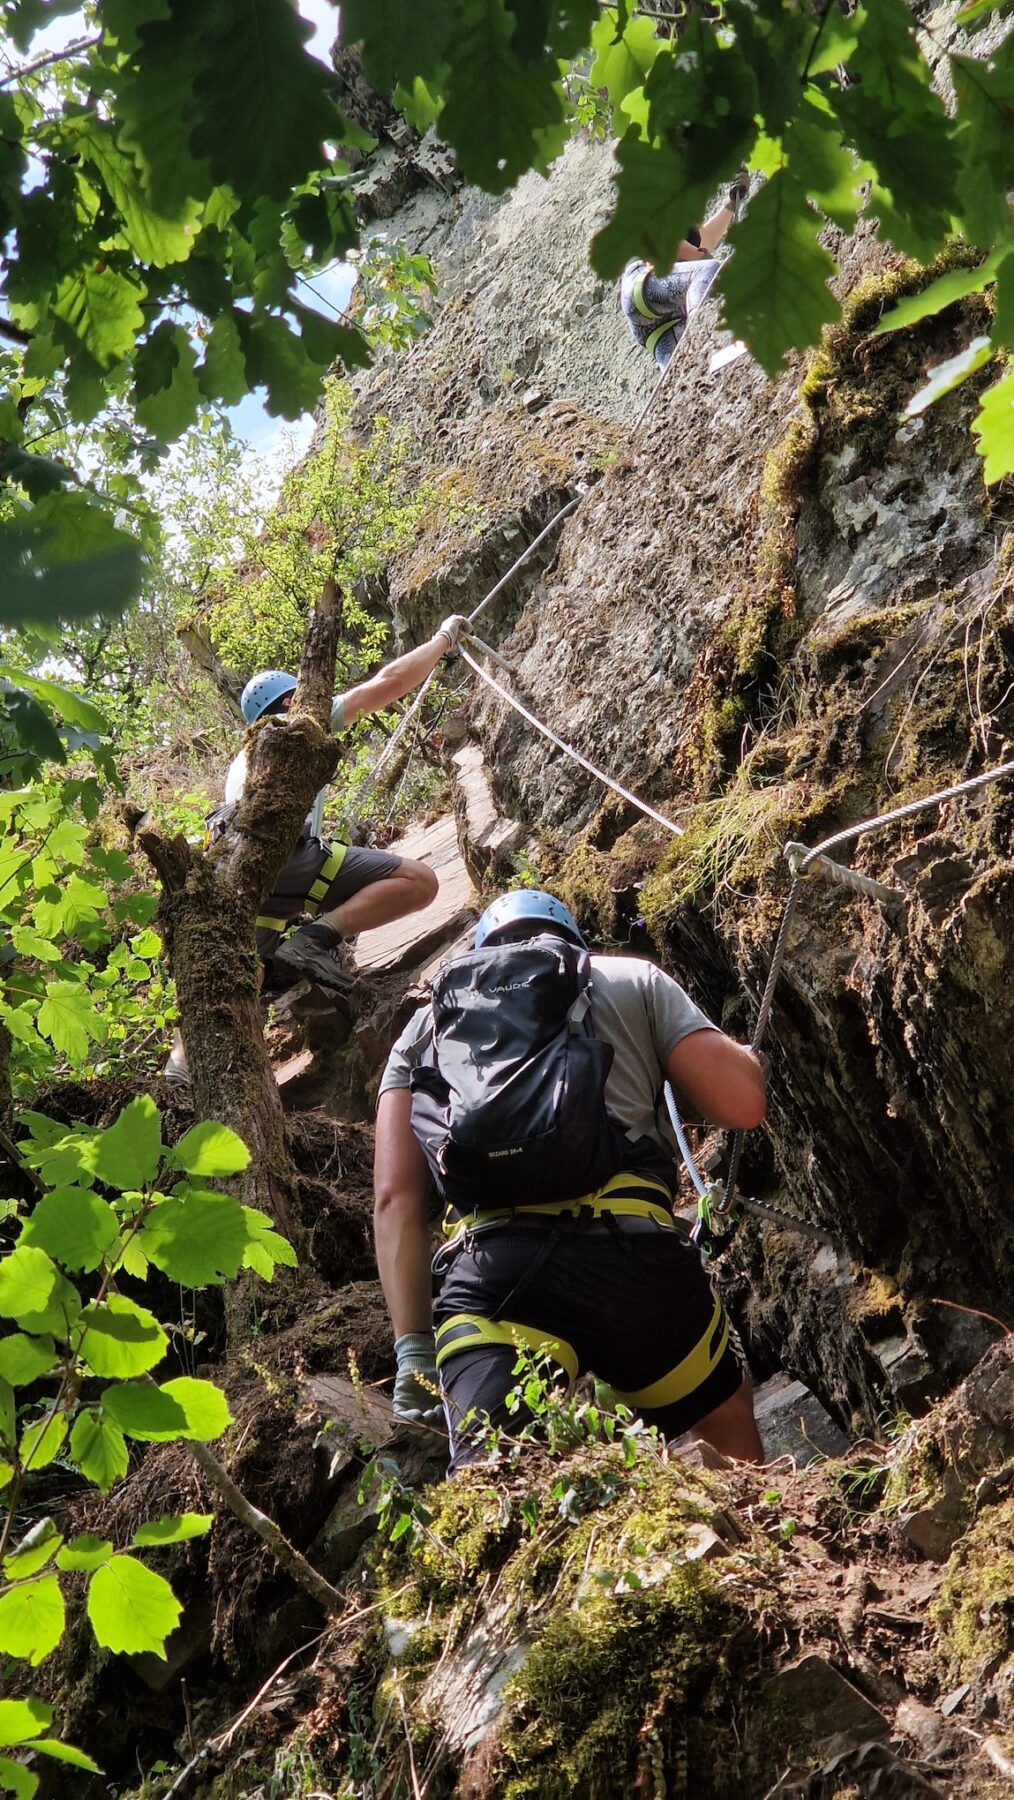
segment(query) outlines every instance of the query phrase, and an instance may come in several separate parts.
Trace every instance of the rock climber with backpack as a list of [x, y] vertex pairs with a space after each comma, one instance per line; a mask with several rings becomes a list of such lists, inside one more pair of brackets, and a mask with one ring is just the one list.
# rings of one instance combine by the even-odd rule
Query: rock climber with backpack
[[[256, 947], [262, 962], [294, 982], [306, 976], [333, 995], [346, 997], [354, 983], [346, 940], [430, 905], [437, 893], [438, 879], [429, 865], [379, 850], [325, 841], [322, 835], [326, 790], [319, 791], [298, 839], [256, 921]], [[418, 687], [456, 643], [467, 622], [462, 615], [450, 615], [429, 639], [333, 700], [331, 731], [338, 734], [363, 716], [382, 710]], [[240, 707], [248, 727], [268, 715], [287, 712], [297, 685], [296, 677], [284, 671], [267, 669], [252, 676], [242, 691]], [[233, 759], [226, 776], [224, 801], [208, 817], [209, 834], [213, 842], [226, 828], [242, 799], [247, 775], [247, 754], [244, 746]], [[186, 1087], [190, 1081], [181, 1037], [178, 1033], [163, 1074], [170, 1086]], [[309, 913], [310, 919], [288, 936], [283, 935], [291, 921]]]
[[[450, 1429], [453, 1471], [482, 1455], [480, 1420], [503, 1424], [519, 1345], [547, 1353], [570, 1380], [590, 1369], [668, 1439], [690, 1429], [726, 1455], [756, 1461], [762, 1454], [741, 1350], [694, 1247], [673, 1214], [675, 1150], [659, 1100], [667, 1078], [711, 1123], [753, 1128], [765, 1112], [765, 1080], [758, 1058], [714, 1026], [673, 979], [645, 959], [591, 954], [571, 912], [552, 894], [520, 890], [493, 901], [477, 923], [474, 951], [447, 962], [432, 983], [430, 1003], [417, 1011], [393, 1048], [380, 1084], [376, 1132], [375, 1231], [379, 1270], [396, 1338], [395, 1413], [433, 1420], [437, 1376]], [[433, 1266], [444, 1277], [433, 1309], [428, 1217], [431, 1186], [444, 1200], [446, 1241]]]
[[668, 273], [658, 274], [645, 259], [629, 260], [621, 278], [620, 303], [633, 338], [649, 352], [664, 372], [692, 317], [704, 301], [721, 265], [713, 254], [737, 216], [739, 204], [749, 191], [749, 176], [742, 170], [729, 188], [727, 200], [702, 226], [691, 228], [678, 247], [676, 263]]

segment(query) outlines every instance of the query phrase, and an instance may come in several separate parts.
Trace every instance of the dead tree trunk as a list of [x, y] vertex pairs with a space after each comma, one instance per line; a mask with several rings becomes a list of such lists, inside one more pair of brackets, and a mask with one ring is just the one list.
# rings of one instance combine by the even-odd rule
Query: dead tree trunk
[[251, 1153], [251, 1164], [237, 1185], [244, 1201], [265, 1210], [288, 1237], [300, 1236], [293, 1208], [294, 1177], [281, 1102], [264, 1045], [254, 936], [256, 916], [294, 846], [316, 793], [334, 773], [339, 754], [329, 726], [341, 607], [340, 591], [329, 577], [308, 627], [297, 687], [289, 714], [262, 719], [248, 736], [248, 778], [238, 811], [218, 843], [202, 852], [178, 837], [168, 840], [135, 819], [135, 836], [161, 879], [163, 890], [157, 917], [176, 984], [181, 1030], [190, 1070], [196, 1114], [226, 1123], [241, 1136]]

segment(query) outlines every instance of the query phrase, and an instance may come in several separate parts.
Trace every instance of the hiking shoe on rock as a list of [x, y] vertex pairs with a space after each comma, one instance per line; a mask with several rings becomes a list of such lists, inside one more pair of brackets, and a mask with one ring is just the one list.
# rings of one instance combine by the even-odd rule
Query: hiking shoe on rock
[[280, 944], [273, 954], [273, 963], [285, 976], [306, 977], [328, 989], [343, 995], [350, 993], [356, 981], [349, 948], [340, 933], [320, 922], [300, 928]]

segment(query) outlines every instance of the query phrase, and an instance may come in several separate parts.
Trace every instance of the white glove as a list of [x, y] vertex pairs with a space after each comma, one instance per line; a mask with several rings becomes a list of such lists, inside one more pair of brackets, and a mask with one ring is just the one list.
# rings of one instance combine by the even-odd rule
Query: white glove
[[457, 645], [460, 635], [469, 628], [469, 621], [464, 615], [456, 614], [447, 617], [439, 626], [436, 635], [443, 635], [447, 638], [449, 650]]
[[440, 1424], [443, 1418], [443, 1408], [436, 1394], [418, 1379], [421, 1375], [435, 1389], [437, 1382], [435, 1343], [432, 1332], [406, 1333], [394, 1341], [397, 1370], [392, 1403], [395, 1416], [428, 1424]]

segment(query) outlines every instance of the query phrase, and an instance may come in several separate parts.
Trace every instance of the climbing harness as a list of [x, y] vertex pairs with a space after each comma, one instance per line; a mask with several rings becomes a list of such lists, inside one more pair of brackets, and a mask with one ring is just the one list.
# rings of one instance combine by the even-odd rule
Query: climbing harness
[[[642, 271], [635, 279], [631, 286], [630, 297], [637, 313], [643, 318], [658, 321], [656, 328], [652, 330], [642, 346], [644, 351], [653, 356], [658, 344], [668, 331], [681, 325], [688, 325], [689, 321], [684, 314], [676, 314], [663, 318], [648, 305], [644, 297], [644, 285], [650, 271], [646, 264]], [[678, 342], [673, 348], [673, 356], [678, 349]]]

